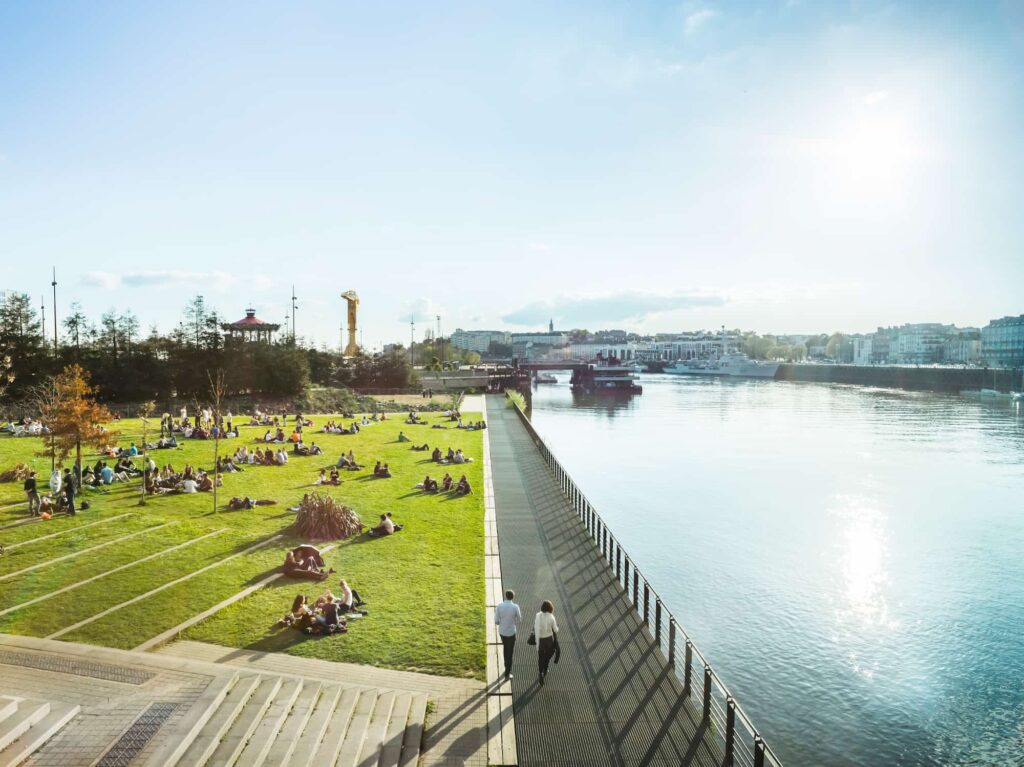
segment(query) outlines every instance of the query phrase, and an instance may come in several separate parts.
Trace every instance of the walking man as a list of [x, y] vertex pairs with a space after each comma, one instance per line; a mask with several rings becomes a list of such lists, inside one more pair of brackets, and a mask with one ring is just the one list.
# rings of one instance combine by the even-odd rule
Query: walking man
[[503, 645], [505, 673], [505, 680], [513, 679], [512, 670], [512, 663], [518, 625], [522, 618], [520, 607], [514, 602], [515, 593], [511, 590], [505, 590], [505, 600], [495, 608], [494, 622], [498, 627], [498, 632]]
[[24, 489], [28, 502], [29, 511], [30, 515], [35, 516], [39, 514], [40, 498], [38, 493], [36, 475], [36, 471], [31, 471], [28, 478], [24, 481]]

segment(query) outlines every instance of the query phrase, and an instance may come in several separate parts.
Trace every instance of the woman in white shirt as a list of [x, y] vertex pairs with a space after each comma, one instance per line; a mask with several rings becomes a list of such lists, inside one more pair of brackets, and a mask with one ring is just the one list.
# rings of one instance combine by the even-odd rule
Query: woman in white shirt
[[553, 612], [553, 603], [547, 600], [542, 603], [541, 611], [536, 614], [534, 624], [534, 632], [537, 642], [539, 678], [539, 683], [543, 686], [549, 663], [557, 648], [557, 636], [558, 628]]

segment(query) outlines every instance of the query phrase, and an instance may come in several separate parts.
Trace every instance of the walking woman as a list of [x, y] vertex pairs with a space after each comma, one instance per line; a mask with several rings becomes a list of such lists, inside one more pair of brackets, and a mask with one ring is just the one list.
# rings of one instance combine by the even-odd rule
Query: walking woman
[[541, 610], [535, 615], [534, 630], [537, 643], [538, 655], [539, 683], [544, 684], [550, 660], [557, 650], [557, 637], [558, 627], [553, 612], [554, 608], [552, 602], [547, 600], [542, 603]]

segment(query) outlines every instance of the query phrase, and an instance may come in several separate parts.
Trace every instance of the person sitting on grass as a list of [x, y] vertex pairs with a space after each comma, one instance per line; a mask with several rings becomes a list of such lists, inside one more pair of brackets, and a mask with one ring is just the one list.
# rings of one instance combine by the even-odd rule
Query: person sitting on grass
[[441, 462], [443, 456], [440, 448], [436, 447], [433, 451], [431, 457], [432, 461], [439, 463]]
[[313, 614], [309, 607], [307, 596], [299, 594], [295, 597], [290, 611], [275, 624], [279, 627], [290, 627], [303, 631], [314, 623]]
[[314, 456], [318, 455], [322, 455], [323, 452], [321, 448], [311, 441], [308, 450], [308, 454]]
[[181, 488], [181, 492], [188, 494], [193, 494], [198, 492], [198, 484], [195, 479], [189, 476], [182, 480]]
[[286, 465], [288, 461], [288, 454], [283, 448], [278, 450], [276, 460], [277, 465], [282, 466]]
[[294, 442], [293, 451], [296, 455], [305, 456], [310, 456], [310, 451], [309, 447], [304, 445], [301, 441]]
[[442, 480], [442, 491], [447, 492], [451, 490], [453, 479], [450, 474], [446, 472]]
[[379, 460], [374, 470], [374, 476], [381, 478], [391, 478], [392, 476], [389, 467], [390, 466], [386, 463], [381, 464]]
[[400, 431], [397, 441], [401, 443], [412, 442], [410, 438], [402, 432]]
[[368, 611], [356, 609], [364, 606], [364, 603], [357, 591], [351, 588], [345, 579], [341, 579], [340, 583], [341, 593], [337, 598], [337, 602], [339, 606], [339, 611], [343, 614], [359, 613], [362, 615], [366, 615]]
[[470, 485], [465, 475], [462, 475], [455, 489], [455, 494], [458, 496], [469, 495], [472, 491]]
[[319, 485], [323, 485], [327, 484], [327, 478], [326, 469], [322, 468], [319, 473], [318, 477], [314, 484]]
[[380, 521], [378, 525], [368, 531], [369, 537], [383, 537], [394, 533], [403, 529], [403, 525], [395, 524], [391, 518], [391, 513], [380, 514]]
[[422, 489], [426, 492], [436, 493], [438, 489], [438, 482], [426, 474], [424, 481], [416, 486], [421, 489]]

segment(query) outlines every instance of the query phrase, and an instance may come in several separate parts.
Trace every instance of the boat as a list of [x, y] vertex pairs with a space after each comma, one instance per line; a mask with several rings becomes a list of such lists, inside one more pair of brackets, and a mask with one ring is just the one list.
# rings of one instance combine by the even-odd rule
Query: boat
[[558, 380], [553, 374], [547, 373], [538, 373], [535, 377], [534, 381], [538, 384], [557, 384]]
[[570, 384], [574, 391], [590, 394], [642, 394], [642, 387], [636, 383], [636, 375], [631, 366], [623, 365], [615, 361], [598, 360], [597, 362], [574, 368]]
[[666, 374], [678, 375], [732, 377], [753, 378], [774, 378], [779, 367], [779, 363], [758, 361], [750, 359], [747, 355], [737, 352], [729, 352], [716, 359], [705, 359], [681, 360], [663, 370]]

